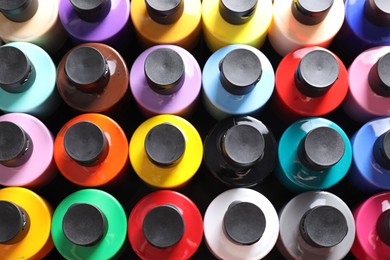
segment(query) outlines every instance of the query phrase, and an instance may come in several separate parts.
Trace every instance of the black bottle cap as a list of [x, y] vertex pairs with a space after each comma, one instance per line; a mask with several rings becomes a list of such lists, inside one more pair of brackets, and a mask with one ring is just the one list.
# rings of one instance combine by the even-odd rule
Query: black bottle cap
[[71, 242], [76, 245], [81, 246], [92, 246], [98, 243], [103, 237], [105, 233], [107, 225], [105, 216], [100, 209], [93, 205], [88, 204], [84, 203], [74, 204], [69, 207], [63, 218], [62, 225], [62, 229], [66, 238]]
[[368, 82], [372, 90], [378, 95], [385, 97], [390, 97], [390, 53], [388, 53], [383, 56], [371, 67], [368, 78]]
[[184, 233], [185, 228], [185, 224], [182, 216], [175, 206], [167, 204], [155, 207], [148, 212], [144, 218], [142, 227], [144, 236], [149, 243], [155, 247], [163, 249], [173, 246], [180, 241]]
[[89, 1], [83, 0], [69, 0], [74, 10], [81, 19], [88, 22], [95, 22], [103, 20], [108, 14], [110, 12], [111, 6], [111, 0], [87, 0]]
[[0, 49], [0, 87], [9, 92], [16, 93], [22, 92], [31, 86], [26, 82], [29, 80], [32, 73], [32, 65], [28, 57], [19, 49], [15, 47], [9, 46], [2, 46]]
[[390, 209], [388, 209], [383, 212], [382, 212], [377, 221], [376, 226], [376, 230], [380, 240], [388, 246], [390, 246]]
[[68, 128], [65, 134], [64, 139], [64, 147], [67, 154], [74, 160], [78, 163], [85, 166], [92, 166], [102, 162], [106, 156], [109, 150], [106, 138], [104, 133], [98, 126], [93, 123], [85, 121], [82, 121], [75, 124]]
[[374, 144], [373, 150], [373, 154], [376, 162], [386, 169], [390, 169], [390, 130], [388, 130], [388, 131], [379, 136], [376, 140]]
[[302, 58], [296, 70], [295, 77], [295, 82], [296, 86], [301, 93], [309, 97], [318, 97], [324, 95], [330, 88], [335, 82], [338, 78], [339, 74], [339, 65], [335, 57], [330, 53], [326, 51], [320, 50], [316, 50], [308, 53]]
[[373, 23], [380, 26], [385, 26], [390, 25], [390, 2], [387, 0], [365, 0], [364, 13], [368, 20], [369, 20]]
[[144, 65], [144, 72], [148, 83], [151, 88], [156, 92], [160, 94], [167, 95], [173, 94], [179, 90], [182, 86], [184, 82], [185, 74], [185, 66], [183, 60], [179, 54], [175, 51], [169, 48], [158, 48], [150, 53], [146, 58]]
[[263, 234], [266, 226], [266, 220], [264, 214], [260, 208], [254, 204], [247, 202], [233, 202], [228, 208], [224, 216], [223, 220], [224, 230], [229, 239], [238, 244], [243, 245], [251, 245], [259, 241]]
[[243, 95], [249, 93], [256, 85], [259, 81], [261, 77], [262, 73], [262, 66], [260, 60], [256, 54], [249, 50], [245, 49], [236, 49], [231, 51], [221, 60], [219, 65], [220, 73], [220, 79], [221, 83], [225, 90], [232, 94], [237, 95]]
[[18, 242], [23, 239], [25, 235], [28, 231], [30, 226], [28, 214], [20, 207], [13, 203], [8, 201], [0, 200], [0, 244], [13, 244]]
[[4, 16], [8, 18], [10, 20], [16, 22], [24, 22], [28, 20], [34, 16], [38, 8], [38, 0], [0, 0], [0, 12], [2, 12]]
[[86, 46], [79, 47], [72, 49], [67, 57], [64, 68], [69, 81], [73, 83], [76, 87], [82, 91], [87, 92], [96, 92], [102, 90], [106, 85], [108, 81], [110, 76], [109, 69], [107, 62], [103, 55], [96, 49], [92, 47]]
[[239, 25], [246, 23], [252, 18], [257, 6], [257, 0], [242, 0], [238, 1], [234, 0], [219, 0], [219, 12], [223, 19], [230, 24]]
[[167, 123], [163, 123], [152, 128], [147, 134], [144, 145], [146, 153], [151, 162], [159, 166], [166, 167], [172, 166], [178, 163], [182, 157], [184, 153], [185, 149], [185, 140], [183, 135], [181, 131], [176, 127], [171, 124]]
[[250, 125], [244, 124], [240, 124], [234, 126], [227, 130], [221, 141], [221, 146], [222, 152], [224, 156], [227, 161], [235, 166], [244, 168], [249, 167], [253, 165], [259, 161], [263, 157], [265, 145], [265, 141], [263, 136], [257, 129]]
[[25, 131], [20, 127], [14, 123], [6, 121], [2, 121], [0, 124], [0, 163], [5, 166], [10, 167], [14, 167], [19, 166], [25, 163], [30, 157], [33, 148], [31, 139]]
[[344, 154], [345, 146], [342, 136], [338, 132], [332, 128], [328, 127], [319, 127], [309, 131], [301, 142], [298, 149], [298, 154], [299, 158], [303, 165], [312, 170], [319, 171], [327, 169], [339, 162]]
[[306, 242], [312, 246], [322, 248], [327, 248], [335, 246], [343, 241], [348, 232], [348, 226], [347, 221], [344, 215], [338, 209], [331, 206], [317, 206], [307, 211], [302, 218], [300, 222], [300, 232], [303, 238]]
[[184, 0], [145, 0], [145, 3], [147, 11], [150, 17], [156, 22], [162, 24], [171, 24], [175, 22], [180, 19], [184, 10]]
[[303, 24], [308, 25], [314, 25], [318, 24], [323, 21], [326, 17], [333, 4], [334, 0], [293, 0], [291, 8], [292, 13], [296, 20]]

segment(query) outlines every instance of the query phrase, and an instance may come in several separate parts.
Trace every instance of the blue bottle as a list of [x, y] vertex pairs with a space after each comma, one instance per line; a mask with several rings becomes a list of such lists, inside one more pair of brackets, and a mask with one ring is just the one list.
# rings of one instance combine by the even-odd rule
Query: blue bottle
[[274, 71], [270, 62], [266, 56], [257, 49], [251, 46], [240, 44], [225, 46], [212, 54], [207, 61], [204, 67], [202, 75], [202, 80], [204, 99], [204, 104], [207, 110], [215, 119], [220, 120], [229, 116], [248, 115], [252, 115], [260, 111], [267, 102], [273, 93], [275, 80]]
[[351, 168], [348, 174], [348, 179], [358, 188], [368, 193], [375, 193], [384, 190], [390, 190], [390, 117], [385, 117], [370, 121], [365, 124], [351, 137], [351, 141], [353, 152], [353, 159]]
[[56, 111], [60, 103], [60, 99], [56, 87], [56, 68], [50, 56], [41, 48], [31, 43], [25, 42], [11, 42], [0, 47], [0, 110], [6, 113], [15, 112], [27, 113], [42, 119], [47, 117]]
[[346, 51], [346, 55], [353, 58], [363, 51], [371, 47], [376, 46], [390, 45], [390, 5], [388, 1], [384, 0], [345, 0], [345, 19], [343, 27], [339, 33], [336, 41], [342, 49]]
[[301, 192], [311, 190], [322, 190], [330, 188], [339, 182], [347, 173], [350, 167], [352, 159], [352, 148], [348, 137], [340, 127], [328, 119], [320, 118], [307, 118], [298, 121], [289, 126], [283, 134], [279, 142], [278, 151], [278, 163], [275, 171], [278, 178], [284, 186], [294, 192]]

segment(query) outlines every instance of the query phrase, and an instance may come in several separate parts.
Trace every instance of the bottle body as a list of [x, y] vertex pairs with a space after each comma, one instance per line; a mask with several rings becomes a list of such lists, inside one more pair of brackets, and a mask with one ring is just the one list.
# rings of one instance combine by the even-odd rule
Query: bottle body
[[20, 41], [30, 42], [39, 46], [49, 53], [54, 54], [65, 43], [67, 36], [62, 26], [58, 16], [59, 8], [59, 1], [43, 0], [38, 0], [38, 7], [35, 14], [28, 20], [24, 22], [16, 22], [8, 19], [2, 14], [0, 14], [0, 38], [6, 43]]

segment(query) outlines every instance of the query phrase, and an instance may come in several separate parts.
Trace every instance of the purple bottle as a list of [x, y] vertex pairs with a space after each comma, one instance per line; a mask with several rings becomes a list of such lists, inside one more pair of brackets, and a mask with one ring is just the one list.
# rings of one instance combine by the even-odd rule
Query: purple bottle
[[60, 0], [59, 15], [62, 24], [75, 45], [87, 42], [100, 42], [111, 46], [119, 50], [124, 48], [129, 43], [131, 31], [130, 26], [130, 1], [126, 0], [91, 0], [87, 1], [83, 0]]
[[137, 58], [133, 64], [130, 73], [130, 88], [140, 110], [147, 118], [159, 114], [173, 114], [181, 116], [187, 116], [194, 108], [200, 92], [201, 86], [201, 71], [198, 63], [191, 53], [181, 47], [173, 45], [159, 45], [150, 48], [141, 53]]

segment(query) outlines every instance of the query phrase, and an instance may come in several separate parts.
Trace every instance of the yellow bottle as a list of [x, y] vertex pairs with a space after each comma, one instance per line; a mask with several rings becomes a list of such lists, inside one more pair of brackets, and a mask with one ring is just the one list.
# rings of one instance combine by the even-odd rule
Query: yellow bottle
[[201, 29], [201, 4], [200, 0], [176, 0], [172, 1], [154, 0], [131, 0], [131, 16], [133, 24], [137, 34], [138, 39], [143, 48], [148, 48], [155, 45], [164, 44], [172, 44], [180, 46], [188, 50], [193, 49], [199, 40]]
[[209, 49], [214, 52], [222, 47], [233, 44], [247, 44], [257, 48], [261, 48], [266, 38], [268, 28], [270, 25], [272, 18], [272, 0], [267, 0], [206, 0], [202, 2], [202, 23], [204, 38]]
[[51, 226], [52, 210], [50, 206], [45, 200], [35, 193], [25, 188], [14, 187], [0, 189], [0, 224], [2, 232], [0, 235], [0, 259], [43, 259], [54, 247], [51, 237]]

